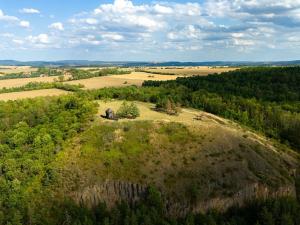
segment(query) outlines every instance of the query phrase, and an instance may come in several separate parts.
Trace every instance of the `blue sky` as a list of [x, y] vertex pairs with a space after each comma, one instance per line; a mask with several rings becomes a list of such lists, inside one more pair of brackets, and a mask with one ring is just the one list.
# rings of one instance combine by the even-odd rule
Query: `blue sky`
[[114, 61], [168, 61], [172, 60], [181, 61], [248, 60], [250, 61], [267, 60], [287, 60], [300, 59], [300, 0], [189, 0], [160, 1], [138, 0], [50, 0], [0, 0], [0, 59], [33, 60], [51, 60], [80, 59]]

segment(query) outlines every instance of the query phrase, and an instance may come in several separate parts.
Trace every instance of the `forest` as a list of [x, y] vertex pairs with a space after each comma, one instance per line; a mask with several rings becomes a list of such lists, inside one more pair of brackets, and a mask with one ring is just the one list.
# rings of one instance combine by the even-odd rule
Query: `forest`
[[34, 199], [38, 198], [53, 179], [53, 174], [49, 165], [55, 158], [55, 156], [62, 148], [63, 143], [80, 131], [89, 120], [92, 119], [96, 109], [94, 103], [82, 98], [71, 96], [65, 96], [57, 98], [39, 98], [32, 100], [28, 100], [4, 102], [0, 102], [0, 188], [1, 192], [0, 197], [0, 224], [10, 224], [14, 225], [23, 224], [29, 224], [28, 217], [31, 217], [29, 210], [35, 206]]

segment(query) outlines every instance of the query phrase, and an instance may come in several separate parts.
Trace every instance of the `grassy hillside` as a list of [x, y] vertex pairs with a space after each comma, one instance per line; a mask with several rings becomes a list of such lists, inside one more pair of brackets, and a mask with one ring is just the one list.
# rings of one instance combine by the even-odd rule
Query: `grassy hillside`
[[[130, 200], [128, 196], [120, 194], [121, 190], [116, 190], [116, 184], [122, 188], [135, 184], [139, 184], [141, 189], [154, 184], [171, 204], [179, 203], [182, 208], [177, 208], [169, 206], [171, 213], [181, 213], [185, 210], [200, 211], [206, 210], [211, 207], [221, 210], [235, 204], [243, 203], [247, 198], [295, 195], [294, 173], [299, 161], [298, 155], [280, 145], [276, 145], [226, 120], [195, 110], [191, 113], [187, 110], [177, 117], [151, 111], [152, 104], [138, 103], [138, 107], [142, 109], [141, 119], [136, 121], [123, 120], [113, 122], [98, 118], [92, 126], [70, 142], [60, 154], [53, 167], [58, 171], [60, 184], [55, 184], [54, 190], [58, 195], [69, 196], [77, 202], [90, 207], [106, 200], [108, 205], [112, 205], [112, 200]], [[119, 101], [100, 102], [99, 115], [108, 106], [116, 107], [122, 103]], [[198, 113], [203, 113], [203, 120], [199, 121], [193, 120]], [[104, 186], [114, 190], [107, 193], [101, 192]], [[139, 196], [125, 191], [134, 198]], [[229, 200], [236, 199], [236, 203]], [[147, 118], [148, 122], [142, 119]], [[118, 182], [122, 182], [121, 186]]]

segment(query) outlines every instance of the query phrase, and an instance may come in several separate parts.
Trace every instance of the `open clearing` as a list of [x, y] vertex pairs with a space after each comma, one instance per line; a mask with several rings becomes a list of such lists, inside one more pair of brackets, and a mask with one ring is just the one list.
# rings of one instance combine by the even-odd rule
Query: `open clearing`
[[[169, 122], [178, 122], [190, 125], [197, 125], [201, 122], [202, 124], [206, 122], [217, 124], [228, 125], [233, 123], [227, 120], [205, 112], [194, 109], [183, 108], [181, 113], [177, 116], [171, 115], [165, 114], [167, 113], [159, 112], [154, 110], [155, 106], [154, 104], [141, 102], [135, 102], [140, 110], [140, 116], [134, 120], [149, 120]], [[101, 115], [105, 115], [105, 110], [110, 108], [116, 112], [123, 102], [119, 100], [113, 100], [103, 101], [101, 100], [96, 102], [99, 102], [98, 115], [101, 121], [111, 121], [101, 117]], [[134, 121], [129, 119], [122, 119], [118, 121]], [[201, 117], [201, 120], [196, 120], [197, 115]]]
[[170, 80], [175, 79], [179, 76], [173, 75], [161, 75], [151, 74], [140, 72], [132, 72], [131, 74], [117, 75], [105, 76], [101, 77], [97, 77], [86, 79], [72, 81], [66, 82], [64, 83], [71, 84], [81, 84], [85, 86], [84, 90], [85, 89], [95, 89], [107, 87], [118, 87], [134, 85], [141, 86], [144, 80]]
[[1, 74], [3, 75], [11, 73], [20, 73], [22, 72], [27, 73], [37, 71], [37, 68], [35, 68], [28, 66], [1, 66], [0, 64], [0, 76]]
[[6, 93], [0, 94], [0, 101], [19, 100], [19, 99], [32, 98], [39, 97], [52, 96], [56, 96], [64, 94], [68, 94], [69, 92], [63, 90], [57, 89], [45, 89], [41, 90], [37, 90], [29, 91], [18, 92]]
[[[171, 115], [161, 112], [155, 111], [155, 104], [150, 103], [140, 102], [134, 101], [139, 109], [140, 111], [140, 116], [133, 120], [131, 119], [123, 119], [119, 120], [120, 122], [137, 121], [145, 121], [176, 122], [185, 124], [192, 128], [199, 128], [199, 126], [209, 128], [207, 127], [215, 128], [219, 127], [220, 128], [230, 130], [240, 136], [242, 133], [247, 134], [248, 138], [254, 140], [259, 144], [268, 145], [269, 149], [273, 149], [265, 138], [249, 130], [246, 130], [238, 124], [230, 120], [225, 119], [216, 115], [195, 109], [189, 108], [182, 108], [181, 112], [178, 116]], [[110, 108], [116, 113], [119, 108], [124, 101], [118, 100], [99, 100], [98, 103], [99, 104], [97, 118], [102, 122], [116, 122], [111, 120], [107, 120], [106, 118], [102, 118], [105, 114], [106, 109]]]
[[157, 67], [153, 68], [149, 67], [146, 67], [145, 70], [151, 72], [171, 73], [173, 73], [176, 75], [186, 75], [184, 76], [198, 75], [205, 76], [209, 74], [217, 73], [226, 72], [238, 69], [239, 68], [221, 67], [214, 67], [200, 66], [198, 67]]

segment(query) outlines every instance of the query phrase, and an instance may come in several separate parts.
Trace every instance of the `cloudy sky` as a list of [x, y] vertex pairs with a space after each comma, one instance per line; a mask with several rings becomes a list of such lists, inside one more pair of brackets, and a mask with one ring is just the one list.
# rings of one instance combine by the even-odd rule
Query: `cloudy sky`
[[115, 61], [167, 61], [171, 60], [182, 61], [246, 60], [287, 60], [300, 59], [300, 0], [185, 0], [163, 1], [138, 0], [8, 0], [0, 0], [0, 59], [33, 60], [48, 60], [81, 59]]

